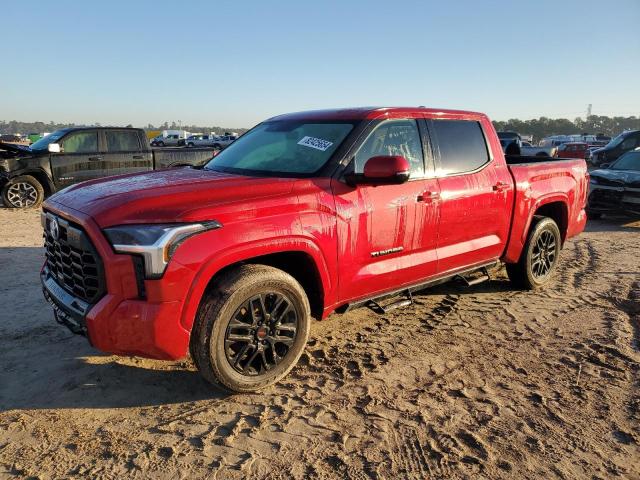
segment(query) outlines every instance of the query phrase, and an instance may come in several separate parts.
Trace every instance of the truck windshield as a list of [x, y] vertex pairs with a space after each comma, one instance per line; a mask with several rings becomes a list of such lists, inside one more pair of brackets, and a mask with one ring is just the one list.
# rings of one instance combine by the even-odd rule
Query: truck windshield
[[293, 121], [286, 120], [262, 123], [238, 139], [209, 162], [204, 168], [207, 169], [240, 174], [302, 176], [314, 173], [322, 168], [354, 127], [353, 122], [333, 122]]
[[50, 143], [54, 143], [62, 137], [68, 130], [57, 130], [35, 142], [30, 146], [31, 150], [46, 150]]
[[633, 151], [625, 154], [613, 164], [610, 168], [614, 170], [633, 170], [640, 171], [640, 151]]

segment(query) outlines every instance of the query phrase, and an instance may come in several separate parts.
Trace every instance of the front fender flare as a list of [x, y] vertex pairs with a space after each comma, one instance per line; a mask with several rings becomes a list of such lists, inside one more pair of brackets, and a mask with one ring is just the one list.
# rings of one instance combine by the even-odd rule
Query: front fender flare
[[249, 262], [253, 259], [266, 255], [289, 252], [301, 252], [310, 256], [315, 263], [325, 295], [324, 306], [329, 303], [334, 294], [335, 284], [331, 278], [326, 260], [319, 247], [311, 240], [302, 236], [290, 236], [283, 238], [275, 238], [253, 243], [236, 245], [214, 252], [204, 264], [197, 271], [185, 302], [181, 318], [181, 324], [187, 331], [191, 331], [201, 300], [212, 278], [223, 269], [237, 263]]

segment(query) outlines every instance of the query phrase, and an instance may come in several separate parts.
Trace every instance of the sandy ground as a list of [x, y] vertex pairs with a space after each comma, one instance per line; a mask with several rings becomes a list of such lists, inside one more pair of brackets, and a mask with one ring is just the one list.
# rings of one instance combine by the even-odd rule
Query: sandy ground
[[310, 343], [298, 367], [279, 385], [255, 395], [227, 395], [203, 382], [189, 360], [171, 363], [102, 355], [55, 323], [39, 289], [38, 272], [43, 256], [38, 212], [0, 209], [0, 477], [59, 478], [81, 476], [93, 478], [513, 478], [640, 478], [640, 223], [623, 218], [591, 222], [586, 233], [566, 245], [554, 282], [537, 293], [513, 291], [500, 270], [491, 282], [467, 289], [446, 285], [418, 296], [415, 305], [380, 316], [364, 308], [314, 324]]

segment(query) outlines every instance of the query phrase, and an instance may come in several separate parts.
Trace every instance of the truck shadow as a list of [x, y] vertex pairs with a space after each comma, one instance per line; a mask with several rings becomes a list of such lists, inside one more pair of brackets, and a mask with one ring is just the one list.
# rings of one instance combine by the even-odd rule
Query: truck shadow
[[584, 231], [591, 232], [621, 231], [636, 232], [640, 231], [640, 215], [606, 215], [597, 220], [589, 220]]
[[0, 412], [16, 409], [77, 408], [106, 408], [139, 407], [187, 402], [208, 399], [222, 399], [230, 395], [203, 380], [190, 361], [168, 362], [103, 355], [91, 347], [85, 338], [74, 335], [54, 321], [50, 306], [44, 300], [40, 284], [39, 273], [43, 260], [43, 249], [36, 247], [0, 247], [0, 348]]

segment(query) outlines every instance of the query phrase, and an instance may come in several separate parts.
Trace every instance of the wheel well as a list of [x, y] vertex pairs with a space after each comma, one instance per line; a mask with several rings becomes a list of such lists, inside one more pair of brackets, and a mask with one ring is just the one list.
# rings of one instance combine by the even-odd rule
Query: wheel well
[[568, 212], [566, 204], [563, 202], [559, 201], [557, 202], [552, 202], [541, 206], [535, 211], [534, 215], [548, 217], [554, 220], [558, 226], [561, 234], [562, 242], [565, 242], [568, 225]]
[[305, 253], [297, 251], [290, 252], [282, 252], [255, 257], [226, 266], [215, 274], [209, 282], [208, 288], [214, 285], [217, 278], [222, 274], [242, 264], [258, 264], [271, 266], [279, 269], [289, 274], [299, 282], [308, 296], [312, 316], [317, 319], [321, 319], [324, 306], [324, 293], [321, 279], [316, 265], [312, 257]]

